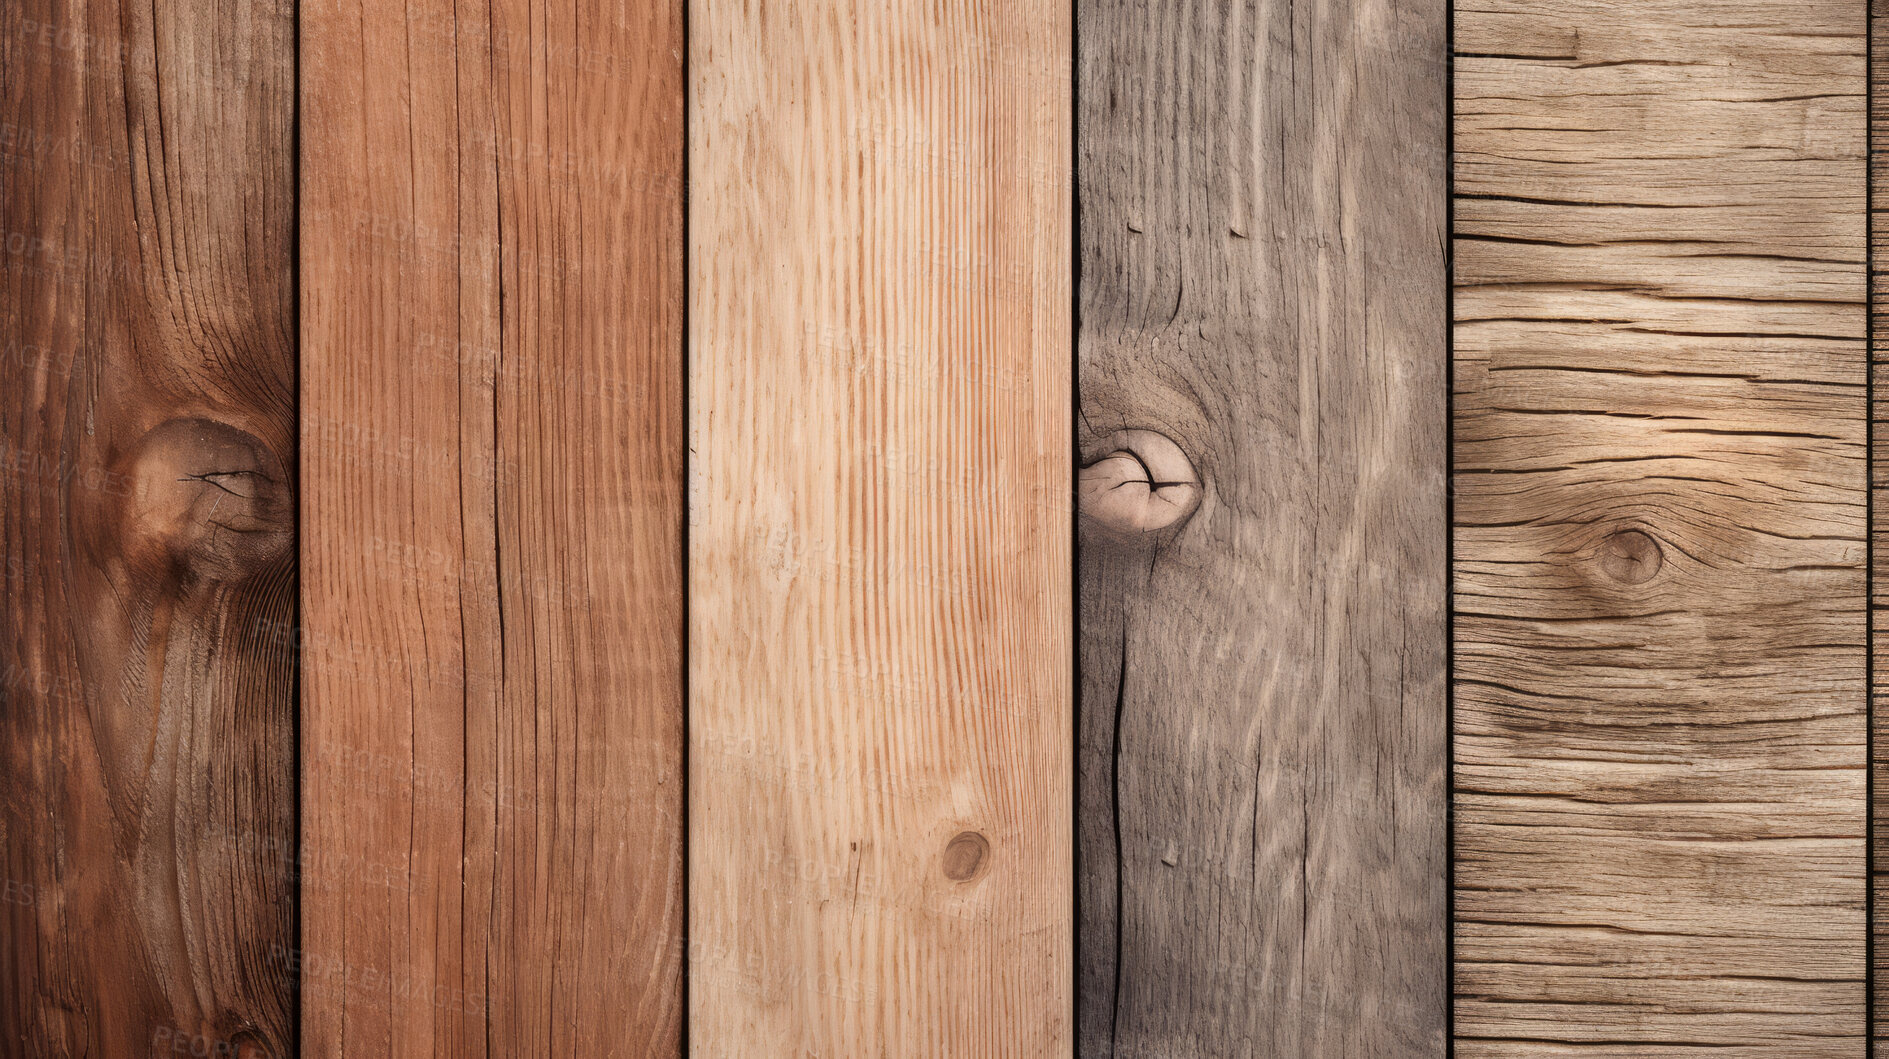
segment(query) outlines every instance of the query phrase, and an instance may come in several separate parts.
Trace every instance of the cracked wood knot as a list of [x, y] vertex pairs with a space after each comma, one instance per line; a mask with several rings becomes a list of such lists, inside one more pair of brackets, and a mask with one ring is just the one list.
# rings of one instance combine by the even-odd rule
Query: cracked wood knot
[[201, 418], [179, 418], [164, 422], [143, 435], [118, 461], [127, 487], [119, 500], [118, 525], [122, 528], [125, 553], [132, 562], [189, 571], [195, 576], [214, 581], [236, 580], [266, 568], [287, 556], [293, 547], [293, 493], [281, 463], [260, 439], [233, 426]]
[[1627, 529], [1611, 533], [1601, 542], [1597, 558], [1600, 568], [1605, 575], [1618, 582], [1631, 585], [1643, 584], [1656, 576], [1663, 564], [1663, 552], [1658, 543], [1650, 534], [1636, 529]]
[[1120, 430], [1105, 440], [1099, 450], [1102, 454], [1086, 461], [1080, 473], [1078, 507], [1085, 519], [1102, 528], [1123, 536], [1157, 533], [1180, 525], [1198, 508], [1203, 488], [1190, 460], [1177, 443], [1161, 433], [1142, 429]]

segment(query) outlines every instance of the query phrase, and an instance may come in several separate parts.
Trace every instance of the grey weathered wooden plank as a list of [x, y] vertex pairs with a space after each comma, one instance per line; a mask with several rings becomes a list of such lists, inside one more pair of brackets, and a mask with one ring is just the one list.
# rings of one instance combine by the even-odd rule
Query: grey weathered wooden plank
[[1441, 1], [1353, 0], [1157, 3], [1110, 0], [1079, 5], [1080, 441], [1082, 447], [1079, 1022], [1085, 1056], [1434, 1056], [1444, 1049], [1446, 986], [1445, 714], [1446, 8]]

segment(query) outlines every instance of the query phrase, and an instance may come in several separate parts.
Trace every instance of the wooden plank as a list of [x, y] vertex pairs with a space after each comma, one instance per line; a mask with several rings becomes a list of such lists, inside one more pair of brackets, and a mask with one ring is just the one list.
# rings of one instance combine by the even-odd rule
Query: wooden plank
[[0, 1037], [8, 1054], [43, 1056], [168, 1054], [172, 1046], [282, 1056], [291, 1044], [292, 988], [272, 960], [292, 943], [295, 893], [289, 869], [295, 813], [293, 665], [287, 633], [294, 614], [293, 15], [287, 2], [122, 4], [113, 0], [17, 0], [0, 12], [0, 334], [0, 532], [6, 559], [0, 590], [0, 845], [6, 859], [0, 952]]
[[1871, 0], [1868, 114], [1870, 308], [1869, 331], [1871, 385], [1869, 439], [1871, 505], [1870, 510], [1870, 679], [1872, 776], [1870, 815], [1870, 914], [1871, 1055], [1882, 1054], [1883, 1042], [1889, 1039], [1889, 978], [1889, 892], [1889, 744], [1889, 623], [1889, 506], [1889, 460], [1881, 455], [1889, 419], [1889, 354], [1883, 346], [1889, 334], [1889, 250], [1889, 216], [1884, 209], [1889, 200], [1889, 50], [1889, 0]]
[[1865, 612], [1864, 5], [1833, 0], [1576, 0], [1552, 5], [1498, 0], [1457, 8], [1456, 109], [1456, 1032], [1459, 1056], [1636, 1055], [1855, 1056], [1864, 1034]]
[[1245, 0], [1186, 5], [1105, 0], [1082, 4], [1080, 20], [1082, 599], [1079, 1018], [1085, 1056], [1440, 1056], [1446, 1027], [1445, 403], [1446, 7], [1441, 0]]
[[301, 6], [305, 668], [303, 1047], [308, 1055], [677, 1055], [681, 1030], [683, 369], [682, 320], [683, 13], [679, 4], [306, 0]]
[[712, 1057], [1068, 1055], [1071, 1044], [1071, 382], [1069, 4], [1053, 0], [995, 4], [797, 0], [747, 5], [696, 0], [691, 9], [691, 283], [690, 792], [691, 1052]]

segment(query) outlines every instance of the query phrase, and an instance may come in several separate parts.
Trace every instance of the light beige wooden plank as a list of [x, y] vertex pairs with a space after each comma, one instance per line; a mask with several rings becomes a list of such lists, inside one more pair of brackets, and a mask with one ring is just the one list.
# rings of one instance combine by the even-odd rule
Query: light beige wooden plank
[[690, 1043], [695, 1056], [1055, 1056], [1071, 1049], [1071, 383], [1070, 4], [1041, 0], [1002, 4], [790, 0], [750, 5], [696, 1], [691, 12], [691, 538]]

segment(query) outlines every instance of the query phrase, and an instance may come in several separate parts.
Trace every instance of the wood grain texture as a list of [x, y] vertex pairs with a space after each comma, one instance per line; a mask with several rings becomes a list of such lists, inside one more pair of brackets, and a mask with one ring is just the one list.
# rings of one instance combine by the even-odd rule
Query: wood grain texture
[[1494, 2], [1456, 8], [1456, 516], [1457, 1035], [1459, 1056], [1856, 1056], [1864, 1033], [1865, 628], [1864, 5], [1832, 0]]
[[175, 1043], [228, 1055], [287, 1055], [291, 1047], [292, 986], [270, 962], [293, 933], [294, 665], [283, 630], [294, 612], [293, 22], [290, 4], [122, 4], [108, 0], [18, 0], [0, 11], [0, 335], [0, 533], [6, 559], [0, 587], [0, 843], [6, 859], [0, 949], [0, 1052], [25, 1056], [130, 1056], [166, 1052]]
[[1889, 0], [1870, 0], [1869, 109], [1868, 169], [1871, 192], [1868, 253], [1871, 300], [1869, 326], [1871, 387], [1869, 416], [1871, 569], [1869, 583], [1871, 628], [1870, 689], [1872, 738], [1871, 871], [1871, 1004], [1873, 1008], [1871, 1055], [1883, 1055], [1889, 1036], [1889, 912], [1889, 623], [1889, 496], [1889, 435], [1889, 351], [1884, 350], [1889, 334], [1889, 188], [1889, 36]]
[[307, 0], [301, 5], [304, 523], [304, 944], [295, 961], [304, 983], [303, 1049], [312, 1056], [678, 1055], [681, 1031], [683, 384], [682, 304], [683, 12], [678, 4]]
[[691, 527], [690, 1050], [696, 1056], [1066, 1056], [1071, 1046], [1071, 336], [1069, 4], [1054, 0], [1008, 3], [800, 0], [745, 4], [696, 0], [691, 11]]
[[[1446, 6], [1439, 0], [1218, 0], [1188, 3], [1099, 0], [1079, 7], [1080, 439], [1082, 445], [1079, 1022], [1084, 1056], [1440, 1056], [1446, 1023], [1445, 435]], [[1122, 519], [1120, 491], [1184, 509]]]

